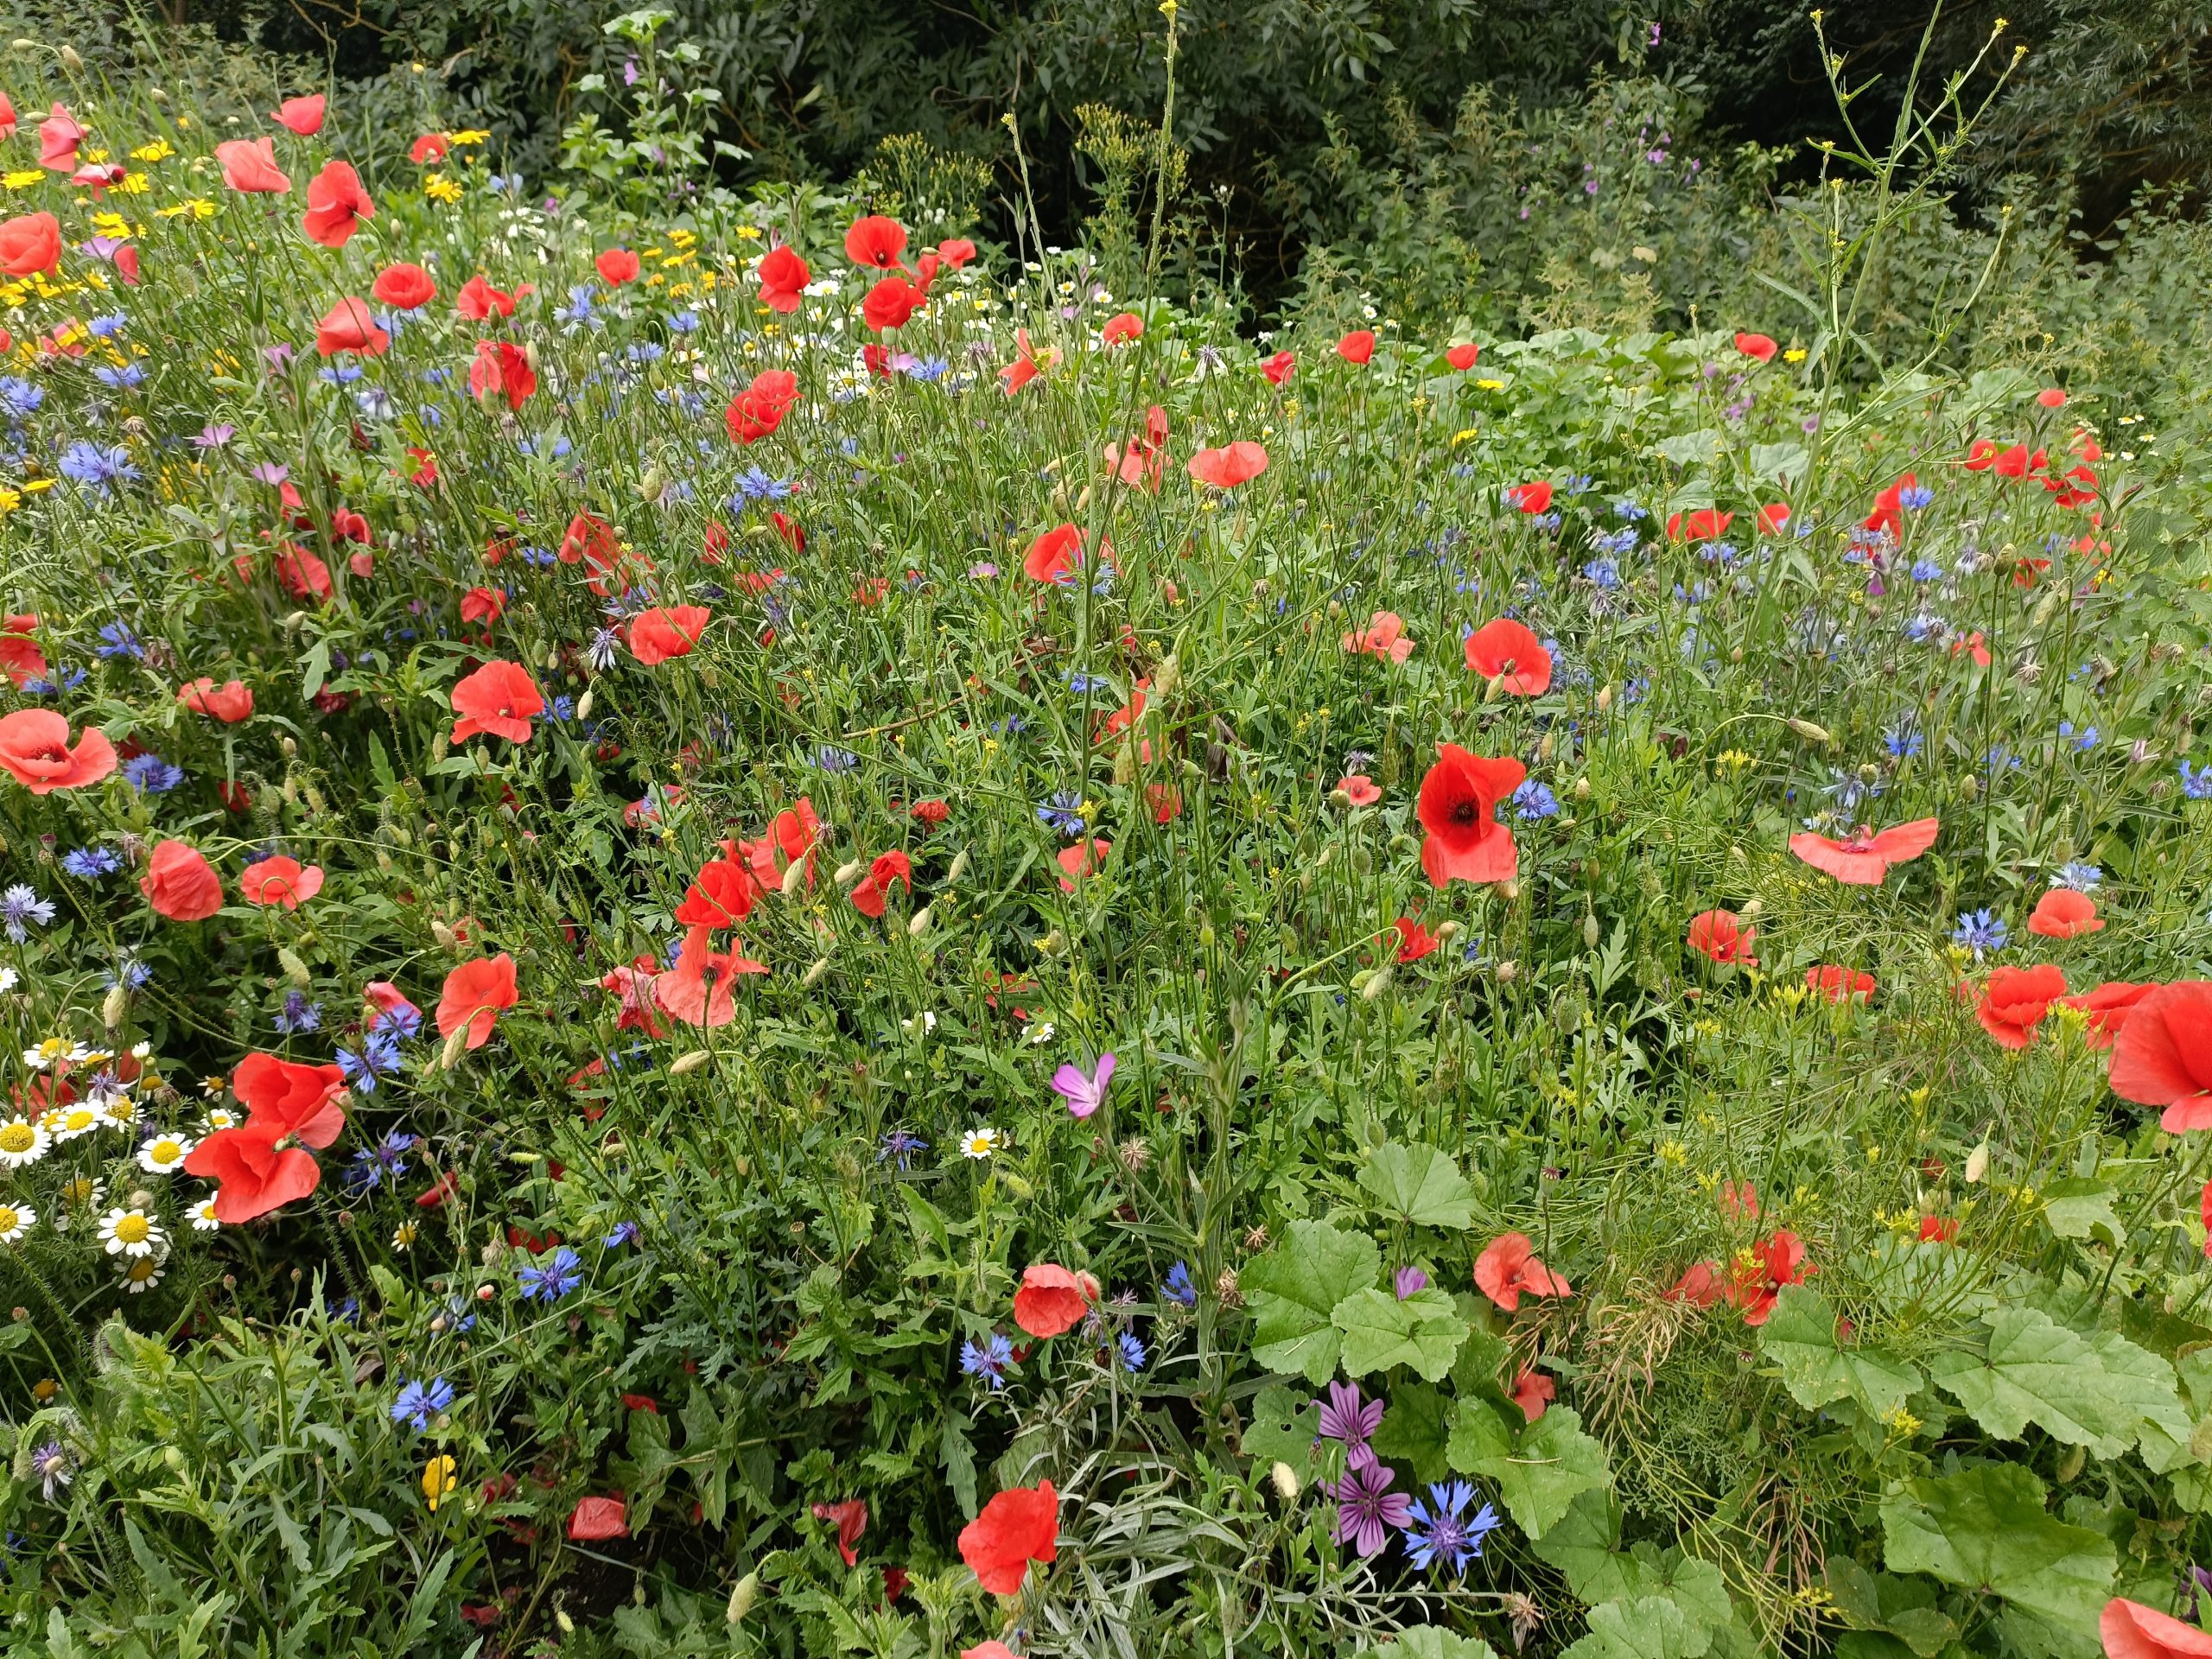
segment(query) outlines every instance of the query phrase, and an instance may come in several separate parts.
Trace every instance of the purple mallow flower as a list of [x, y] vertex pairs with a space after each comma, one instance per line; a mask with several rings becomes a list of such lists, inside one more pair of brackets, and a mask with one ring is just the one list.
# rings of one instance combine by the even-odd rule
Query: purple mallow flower
[[1346, 1468], [1355, 1470], [1375, 1460], [1368, 1442], [1381, 1424], [1385, 1408], [1381, 1401], [1364, 1402], [1357, 1385], [1332, 1382], [1327, 1400], [1319, 1403], [1319, 1433], [1323, 1438], [1340, 1440], [1346, 1447]]
[[1339, 1543], [1351, 1543], [1363, 1558], [1376, 1555], [1385, 1547], [1389, 1529], [1404, 1529], [1411, 1516], [1411, 1503], [1407, 1495], [1387, 1491], [1395, 1478], [1395, 1471], [1388, 1465], [1374, 1460], [1351, 1469], [1332, 1493], [1339, 1506], [1333, 1535]]

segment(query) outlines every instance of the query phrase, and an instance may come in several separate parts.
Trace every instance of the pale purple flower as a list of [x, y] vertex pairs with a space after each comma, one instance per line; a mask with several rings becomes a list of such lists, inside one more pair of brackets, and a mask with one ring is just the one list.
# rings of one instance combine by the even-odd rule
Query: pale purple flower
[[1426, 1272], [1417, 1267], [1407, 1266], [1396, 1269], [1394, 1281], [1396, 1297], [1402, 1301], [1427, 1287], [1429, 1280]]
[[1078, 1120], [1090, 1117], [1103, 1104], [1116, 1063], [1115, 1053], [1109, 1052], [1099, 1057], [1093, 1073], [1088, 1076], [1071, 1063], [1061, 1065], [1052, 1080], [1052, 1089], [1062, 1096], [1071, 1115]]
[[1346, 1447], [1346, 1467], [1355, 1469], [1374, 1461], [1374, 1454], [1367, 1443], [1380, 1425], [1385, 1411], [1382, 1401], [1365, 1402], [1356, 1384], [1332, 1382], [1327, 1400], [1319, 1402], [1319, 1433], [1323, 1438], [1340, 1440]]
[[1333, 1491], [1339, 1507], [1333, 1534], [1338, 1543], [1352, 1543], [1363, 1557], [1375, 1556], [1386, 1546], [1390, 1529], [1403, 1529], [1411, 1519], [1410, 1498], [1405, 1494], [1388, 1491], [1396, 1475], [1389, 1465], [1372, 1461], [1351, 1470]]

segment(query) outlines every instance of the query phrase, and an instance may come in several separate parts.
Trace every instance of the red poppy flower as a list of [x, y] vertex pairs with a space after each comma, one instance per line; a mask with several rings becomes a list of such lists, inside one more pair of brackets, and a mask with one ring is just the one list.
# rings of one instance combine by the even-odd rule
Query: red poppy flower
[[961, 1555], [985, 1590], [995, 1595], [1012, 1595], [1020, 1590], [1031, 1560], [1050, 1565], [1056, 1558], [1057, 1494], [1047, 1479], [1034, 1488], [1012, 1487], [992, 1497], [978, 1516], [957, 1535]]
[[1338, 355], [1351, 365], [1363, 365], [1370, 360], [1376, 341], [1374, 331], [1362, 329], [1349, 332], [1341, 337], [1335, 347]]
[[286, 1060], [268, 1052], [249, 1052], [232, 1077], [232, 1090], [249, 1109], [249, 1123], [268, 1130], [277, 1138], [293, 1140], [318, 1150], [334, 1143], [346, 1122], [338, 1097], [344, 1089], [343, 1071], [334, 1065], [313, 1065]]
[[939, 798], [928, 798], [915, 802], [910, 810], [910, 815], [923, 824], [932, 829], [944, 823], [950, 817], [950, 810], [948, 803]]
[[418, 137], [411, 144], [409, 152], [409, 160], [417, 165], [431, 164], [442, 160], [450, 149], [450, 137], [445, 133], [427, 133]]
[[456, 297], [456, 313], [469, 321], [486, 321], [494, 315], [504, 318], [513, 316], [519, 296], [533, 291], [526, 283], [512, 294], [494, 288], [481, 273], [472, 276], [462, 287]]
[[726, 852], [739, 856], [748, 864], [765, 889], [780, 887], [791, 865], [804, 861], [808, 864], [807, 880], [812, 882], [811, 851], [820, 834], [820, 821], [808, 798], [801, 797], [792, 806], [779, 812], [772, 822], [768, 834], [758, 841], [724, 843]]
[[1749, 953], [1756, 940], [1756, 929], [1743, 926], [1736, 914], [1722, 908], [1700, 913], [1690, 921], [1687, 939], [1688, 946], [1717, 963], [1757, 966], [1757, 958]]
[[170, 840], [156, 845], [138, 885], [152, 909], [168, 920], [182, 922], [200, 921], [214, 915], [221, 907], [223, 898], [221, 881], [205, 857], [195, 849], [184, 842]]
[[41, 646], [32, 637], [39, 622], [35, 614], [0, 615], [0, 671], [4, 671], [19, 690], [28, 680], [47, 675], [50, 666]]
[[1987, 647], [1982, 632], [1977, 630], [1962, 639], [1954, 641], [1950, 646], [1951, 654], [1968, 653], [1975, 666], [1988, 667], [1992, 661], [1992, 655]]
[[2158, 988], [2156, 984], [2110, 982], [2101, 984], [2089, 992], [2060, 999], [2062, 1005], [2080, 1010], [2088, 1015], [2087, 1046], [2094, 1051], [2110, 1050], [2135, 1007]]
[[1261, 367], [1263, 376], [1273, 385], [1278, 387], [1287, 385], [1294, 375], [1296, 365], [1294, 353], [1287, 350], [1279, 351], [1262, 361]]
[[596, 516], [588, 512], [575, 514], [566, 529], [556, 556], [563, 563], [575, 563], [589, 559], [596, 565], [610, 566], [620, 559], [620, 544], [612, 526]]
[[2037, 451], [2031, 455], [2024, 444], [2014, 444], [1996, 455], [1992, 469], [2000, 477], [2013, 480], [2021, 480], [2039, 468], [2043, 460], [2043, 452]]
[[880, 918], [884, 912], [892, 882], [904, 881], [911, 898], [912, 891], [911, 860], [905, 852], [894, 849], [880, 855], [873, 861], [867, 877], [851, 892], [850, 900], [858, 910], [872, 918]]
[[1102, 344], [1109, 346], [1135, 341], [1141, 338], [1144, 331], [1143, 320], [1135, 312], [1124, 312], [1111, 318], [1102, 327]]
[[1103, 838], [1093, 838], [1087, 844], [1080, 841], [1061, 850], [1055, 858], [1064, 874], [1058, 882], [1063, 892], [1073, 893], [1077, 880], [1101, 869], [1112, 844]]
[[1954, 1217], [1930, 1215], [1921, 1217], [1918, 1229], [1919, 1242], [1948, 1243], [1955, 1242], [1960, 1230], [1958, 1221]]
[[506, 594], [499, 589], [480, 586], [469, 589], [464, 595], [460, 607], [460, 618], [466, 622], [495, 623], [502, 616], [506, 602]]
[[371, 357], [382, 354], [389, 346], [391, 335], [377, 325], [367, 302], [357, 297], [346, 297], [337, 302], [317, 324], [316, 344], [319, 353], [326, 358], [347, 351]]
[[289, 856], [279, 855], [257, 861], [247, 867], [240, 880], [240, 893], [247, 903], [259, 906], [275, 906], [292, 911], [321, 891], [325, 875], [320, 866], [302, 866]]
[[275, 164], [272, 137], [265, 136], [257, 138], [232, 140], [216, 144], [214, 152], [229, 189], [244, 194], [284, 194], [289, 191], [292, 181]]
[[2056, 387], [2049, 387], [2037, 391], [2036, 401], [2040, 406], [2048, 410], [2055, 410], [2063, 407], [2067, 401], [2067, 396], [2063, 389]]
[[1238, 440], [1223, 448], [1201, 449], [1192, 455], [1186, 467], [1191, 478], [1224, 490], [1233, 488], [1266, 472], [1269, 460], [1267, 451], [1259, 442]]
[[657, 961], [652, 955], [639, 955], [628, 965], [617, 964], [597, 982], [601, 988], [619, 997], [616, 1030], [638, 1029], [654, 1039], [665, 1035], [665, 1029], [658, 1017], [658, 1005], [655, 995]]
[[2212, 1633], [2130, 1599], [2114, 1596], [2105, 1606], [2100, 1618], [2100, 1639], [2107, 1659], [2204, 1659], [2212, 1654]]
[[874, 284], [863, 300], [862, 315], [866, 326], [880, 334], [903, 327], [926, 300], [923, 292], [901, 276], [887, 276]]
[[1465, 662], [1469, 671], [1496, 683], [1496, 689], [1506, 696], [1539, 696], [1548, 689], [1553, 660], [1536, 635], [1524, 625], [1508, 617], [1492, 620], [1469, 635], [1464, 642]]
[[537, 389], [537, 377], [526, 353], [508, 341], [479, 340], [467, 379], [471, 393], [481, 402], [504, 395], [512, 410], [518, 410]]
[[50, 115], [40, 123], [41, 166], [48, 170], [71, 171], [76, 164], [76, 151], [88, 132], [67, 111], [65, 106], [58, 101], [53, 105]]
[[898, 268], [907, 243], [907, 230], [893, 219], [879, 215], [870, 215], [856, 220], [847, 232], [843, 245], [849, 261], [856, 265], [887, 270]]
[[567, 1534], [570, 1540], [580, 1541], [603, 1541], [630, 1535], [624, 1497], [595, 1496], [582, 1498], [575, 1506], [568, 1522]]
[[977, 249], [973, 242], [966, 238], [948, 238], [938, 243], [936, 251], [942, 262], [956, 270], [962, 269], [977, 257]]
[[1734, 344], [1738, 352], [1762, 363], [1770, 362], [1777, 351], [1777, 341], [1764, 334], [1738, 332], [1734, 338]]
[[175, 700], [183, 706], [231, 725], [249, 718], [253, 709], [253, 693], [236, 678], [218, 688], [211, 677], [203, 677], [180, 688]]
[[1758, 1327], [1767, 1322], [1777, 1303], [1780, 1290], [1802, 1282], [1819, 1269], [1807, 1262], [1807, 1245], [1799, 1236], [1785, 1230], [1778, 1230], [1767, 1239], [1753, 1246], [1747, 1259], [1741, 1257], [1732, 1263], [1724, 1290], [1729, 1300], [1743, 1311], [1745, 1325]]
[[1072, 1272], [1054, 1262], [1027, 1266], [1014, 1299], [1014, 1320], [1028, 1335], [1042, 1339], [1054, 1338], [1072, 1328], [1097, 1306], [1102, 1294], [1098, 1280], [1088, 1273]]
[[830, 1503], [817, 1503], [810, 1507], [815, 1519], [834, 1522], [836, 1528], [836, 1545], [845, 1565], [850, 1567], [856, 1565], [857, 1557], [855, 1547], [866, 1531], [869, 1513], [864, 1502], [855, 1499]]
[[2062, 969], [2048, 963], [2024, 969], [2001, 966], [1994, 970], [1983, 988], [1975, 1011], [1977, 1020], [1999, 1046], [2016, 1051], [2028, 1048], [2036, 1028], [2048, 1013], [2051, 1004], [2068, 992]]
[[745, 391], [734, 399], [726, 411], [726, 426], [733, 442], [747, 445], [772, 434], [798, 401], [798, 378], [788, 371], [769, 370], [756, 375]]
[[0, 142], [5, 142], [15, 137], [18, 126], [18, 118], [16, 111], [4, 92], [0, 92]]
[[1791, 516], [1791, 508], [1785, 503], [1771, 503], [1761, 506], [1756, 516], [1761, 532], [1770, 535], [1778, 535], [1787, 524]]
[[1523, 1365], [1518, 1371], [1510, 1395], [1522, 1412], [1526, 1423], [1533, 1424], [1542, 1417], [1556, 1394], [1556, 1383], [1549, 1375]]
[[317, 556], [296, 543], [286, 543], [277, 551], [273, 565], [276, 577], [288, 594], [296, 599], [328, 599], [334, 588], [327, 565]]
[[1071, 580], [1082, 563], [1084, 554], [1084, 533], [1076, 524], [1064, 523], [1037, 536], [1024, 556], [1023, 571], [1032, 581], [1058, 584]]
[[1479, 346], [1473, 343], [1459, 343], [1448, 347], [1444, 354], [1450, 367], [1458, 372], [1465, 372], [1475, 367], [1479, 357]]
[[686, 605], [651, 608], [638, 614], [629, 624], [628, 640], [632, 653], [641, 664], [650, 666], [690, 653], [711, 620], [711, 612], [707, 607]]
[[617, 247], [603, 251], [595, 257], [594, 266], [601, 280], [611, 287], [618, 287], [636, 280], [640, 274], [641, 262], [639, 254], [627, 249]]
[[1005, 1643], [995, 1638], [986, 1640], [971, 1648], [962, 1649], [958, 1659], [1020, 1659]]
[[1713, 542], [1724, 536], [1732, 520], [1732, 513], [1708, 508], [1694, 511], [1687, 514], [1677, 512], [1669, 517], [1666, 524], [1667, 537], [1671, 541]]
[[1713, 1307], [1723, 1298], [1725, 1288], [1715, 1263], [1702, 1262], [1692, 1265], [1662, 1296], [1662, 1300], [1685, 1302], [1700, 1307]]
[[1439, 746], [1439, 759], [1424, 775], [1419, 792], [1417, 816], [1426, 833], [1421, 851], [1422, 869], [1434, 886], [1441, 888], [1455, 879], [1485, 884], [1511, 879], [1517, 870], [1517, 851], [1510, 831], [1494, 818], [1497, 806], [1526, 779], [1526, 767], [1516, 759], [1480, 757], [1448, 742]]
[[302, 229], [311, 239], [334, 249], [344, 245], [361, 223], [373, 218], [376, 211], [353, 167], [346, 162], [332, 159], [307, 187], [308, 207], [302, 219]]
[[1931, 817], [1893, 826], [1875, 835], [1861, 825], [1850, 838], [1842, 841], [1804, 831], [1789, 837], [1788, 849], [1803, 861], [1847, 885], [1881, 885], [1891, 866], [1916, 859], [1930, 848], [1940, 831], [1940, 819]]
[[1537, 480], [1511, 486], [1505, 493], [1506, 504], [1528, 515], [1538, 515], [1546, 512], [1551, 505], [1554, 493], [1553, 486], [1548, 480]]
[[811, 278], [808, 266], [789, 245], [784, 244], [772, 248], [761, 260], [756, 272], [760, 286], [760, 302], [779, 313], [789, 314], [799, 309], [804, 289]]
[[455, 683], [449, 697], [458, 716], [450, 741], [459, 742], [480, 733], [488, 733], [517, 743], [529, 741], [533, 733], [531, 720], [544, 710], [543, 698], [527, 671], [517, 663], [494, 659]]
[[314, 1154], [297, 1147], [279, 1145], [283, 1138], [272, 1127], [249, 1124], [217, 1131], [201, 1140], [183, 1161], [185, 1173], [219, 1183], [212, 1207], [215, 1220], [226, 1225], [240, 1225], [312, 1193], [320, 1184], [321, 1171]]
[[488, 958], [480, 957], [457, 965], [446, 974], [435, 1020], [441, 1035], [450, 1038], [456, 1030], [467, 1029], [466, 1048], [474, 1051], [489, 1041], [501, 1013], [516, 1006], [519, 1002], [516, 964], [508, 952]]
[[1338, 781], [1337, 787], [1344, 793], [1350, 804], [1356, 808], [1371, 805], [1382, 799], [1382, 790], [1364, 773], [1350, 773]]
[[42, 212], [13, 218], [0, 225], [0, 270], [12, 277], [22, 277], [54, 270], [59, 264], [62, 241], [58, 220], [53, 213]]
[[1350, 653], [1371, 655], [1383, 661], [1401, 665], [1408, 660], [1416, 644], [1405, 632], [1403, 620], [1393, 612], [1373, 612], [1363, 631], [1344, 634], [1342, 641], [1343, 649]]
[[735, 979], [742, 975], [767, 973], [766, 964], [745, 957], [739, 948], [715, 953], [709, 942], [709, 929], [698, 925], [689, 929], [675, 969], [657, 976], [653, 994], [663, 1010], [694, 1027], [719, 1027], [735, 1019], [734, 995]]
[[1475, 1285], [1501, 1309], [1510, 1313], [1516, 1312], [1522, 1294], [1540, 1299], [1571, 1296], [1571, 1287], [1565, 1277], [1552, 1271], [1533, 1255], [1533, 1244], [1527, 1236], [1515, 1231], [1493, 1239], [1481, 1252], [1474, 1265]]
[[75, 789], [98, 783], [116, 770], [117, 756], [112, 743], [99, 728], [86, 725], [73, 747], [69, 744], [67, 719], [57, 711], [25, 708], [0, 717], [0, 768], [35, 795], [44, 795], [58, 789]]
[[1915, 474], [1906, 472], [1890, 486], [1877, 493], [1872, 512], [1864, 522], [1864, 527], [1870, 531], [1886, 532], [1894, 537], [1901, 533], [1902, 496], [1904, 493], [1916, 486], [1917, 481]]
[[1436, 950], [1440, 944], [1438, 938], [1414, 919], [1401, 917], [1392, 924], [1398, 936], [1396, 961], [1401, 963], [1409, 963], [1424, 958]]
[[316, 94], [285, 99], [270, 118], [297, 136], [312, 137], [319, 133], [324, 123], [326, 109], [326, 95]]
[[1876, 988], [1876, 981], [1872, 975], [1838, 965], [1829, 964], [1808, 969], [1805, 978], [1807, 987], [1833, 1003], [1841, 1003], [1856, 997], [1871, 997]]
[[687, 889], [683, 901], [674, 913], [674, 920], [686, 927], [732, 928], [751, 912], [759, 887], [750, 870], [733, 859], [722, 858], [705, 863]]
[[2027, 923], [2027, 931], [2044, 937], [2067, 939], [2103, 929], [2105, 922], [2097, 916], [2094, 902], [2088, 894], [2069, 889], [2060, 888], [2048, 890], [2039, 899]]
[[1026, 327], [1018, 327], [1016, 333], [1017, 354], [1014, 361], [1000, 370], [1002, 390], [1009, 397], [1017, 393], [1058, 360], [1059, 353], [1057, 348], [1033, 346]]
[[2110, 1079], [2114, 1092], [2131, 1102], [2164, 1108], [2160, 1128], [2171, 1134], [2212, 1128], [2212, 981], [2183, 981], [2155, 988], [2128, 1011], [2113, 1045]]

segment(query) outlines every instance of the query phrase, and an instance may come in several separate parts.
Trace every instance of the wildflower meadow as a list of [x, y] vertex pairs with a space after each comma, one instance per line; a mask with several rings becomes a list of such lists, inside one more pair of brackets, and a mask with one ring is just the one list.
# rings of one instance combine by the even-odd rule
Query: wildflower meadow
[[263, 56], [184, 49], [166, 79], [26, 37], [0, 82], [0, 1503], [7, 1650], [64, 1656], [1340, 1656], [1543, 1659], [2158, 1659], [2212, 1654], [2212, 480], [2198, 353], [2158, 340], [2156, 305], [2212, 315], [2212, 261], [2153, 212], [2094, 270], [2015, 216], [1934, 232], [1986, 100], [1965, 75], [1921, 84], [1891, 134], [1831, 143], [1781, 196], [1630, 128], [1624, 79], [1496, 233], [1616, 252], [1552, 281], [1549, 321], [1472, 300], [1474, 275], [1337, 245], [1268, 309], [1244, 295], [1179, 170], [1176, 2], [1148, 16], [1163, 105], [1109, 130], [1098, 212], [1062, 247], [1024, 196], [1019, 132], [998, 175], [915, 139], [848, 182], [728, 180], [693, 48], [663, 11], [616, 16], [552, 164], [525, 176], [424, 69], [365, 90]]

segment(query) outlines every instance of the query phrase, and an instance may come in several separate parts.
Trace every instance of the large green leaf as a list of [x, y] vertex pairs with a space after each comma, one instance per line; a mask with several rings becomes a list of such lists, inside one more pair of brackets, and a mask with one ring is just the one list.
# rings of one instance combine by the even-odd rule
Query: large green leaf
[[1904, 1482], [1880, 1505], [1886, 1567], [1896, 1573], [1926, 1573], [1958, 1588], [1989, 1592], [2078, 1631], [2092, 1629], [2117, 1568], [2112, 1541], [2099, 1533], [2063, 1522], [2044, 1511], [2044, 1484], [2028, 1469], [2016, 1465], [1983, 1464], [1952, 1474]]
[[1326, 1224], [1301, 1220], [1290, 1223], [1285, 1243], [1247, 1267], [1242, 1279], [1255, 1313], [1254, 1358], [1273, 1370], [1301, 1374], [1318, 1387], [1335, 1374], [1342, 1338], [1331, 1317], [1337, 1305], [1357, 1289], [1373, 1286], [1380, 1270], [1380, 1253], [1373, 1242], [1363, 1236], [1345, 1233]]
[[1959, 1400], [1982, 1429], [2002, 1439], [2018, 1440], [2031, 1422], [2067, 1444], [2086, 1446], [2101, 1458], [2118, 1456], [2134, 1442], [2146, 1416], [2171, 1423], [2183, 1422], [2171, 1365], [2111, 1332], [2087, 1340], [2032, 1308], [2013, 1306], [1993, 1313], [1986, 1357], [1955, 1351], [1930, 1363], [1936, 1384]]
[[2097, 1238], [2115, 1247], [2125, 1243], [2126, 1234], [2113, 1209], [2117, 1191], [2112, 1184], [2094, 1178], [2082, 1177], [2056, 1179], [2043, 1190], [2044, 1217], [2055, 1236], [2078, 1239]]
[[1336, 1305], [1331, 1317], [1342, 1335], [1342, 1360], [1347, 1374], [1355, 1377], [1405, 1364], [1430, 1382], [1444, 1379], [1468, 1330], [1446, 1293], [1431, 1287], [1403, 1299], [1372, 1287], [1356, 1292]]
[[1483, 1476], [1494, 1484], [1508, 1513], [1529, 1540], [1540, 1540], [1564, 1516], [1579, 1493], [1609, 1487], [1610, 1473], [1604, 1446], [1582, 1432], [1580, 1417], [1570, 1408], [1554, 1405], [1537, 1422], [1517, 1433], [1502, 1410], [1484, 1400], [1461, 1400], [1455, 1404], [1446, 1453], [1454, 1470]]
[[1587, 1617], [1588, 1632], [1563, 1652], [1562, 1659], [1701, 1659], [1713, 1643], [1712, 1628], [1691, 1619], [1670, 1597], [1655, 1595], [1604, 1604], [1591, 1609]]
[[1495, 1649], [1485, 1640], [1460, 1635], [1435, 1626], [1420, 1626], [1401, 1630], [1392, 1649], [1393, 1659], [1499, 1659]]
[[1392, 1390], [1387, 1413], [1370, 1442], [1376, 1454], [1382, 1459], [1409, 1464], [1416, 1483], [1442, 1482], [1451, 1471], [1446, 1453], [1448, 1437], [1446, 1397], [1427, 1382], [1412, 1381]]
[[1313, 1477], [1313, 1445], [1319, 1431], [1319, 1403], [1300, 1396], [1279, 1383], [1262, 1388], [1252, 1404], [1252, 1421], [1241, 1435], [1242, 1452], [1262, 1468], [1279, 1461], [1288, 1465], [1303, 1484]]
[[1815, 1410], [1847, 1397], [1879, 1419], [1901, 1408], [1906, 1398], [1923, 1385], [1921, 1374], [1915, 1366], [1878, 1348], [1842, 1347], [1838, 1342], [1838, 1319], [1827, 1300], [1817, 1291], [1802, 1285], [1785, 1287], [1759, 1338], [1761, 1351], [1778, 1367], [1786, 1388], [1800, 1406]]
[[1414, 1224], [1463, 1230], [1471, 1225], [1472, 1192], [1451, 1156], [1428, 1146], [1408, 1147], [1393, 1142], [1376, 1148], [1357, 1178], [1361, 1186], [1376, 1197], [1385, 1211]]

